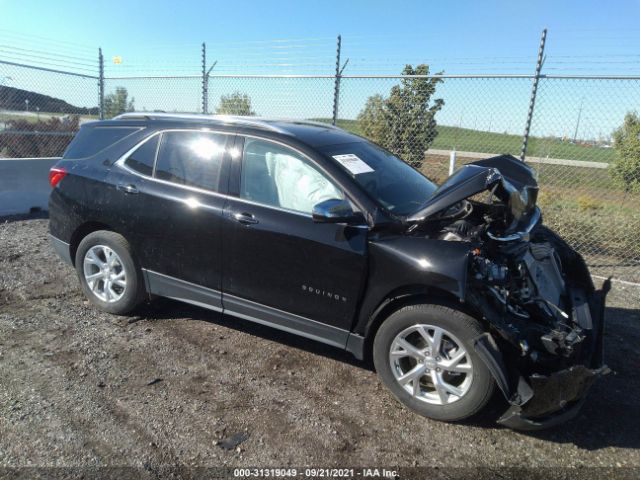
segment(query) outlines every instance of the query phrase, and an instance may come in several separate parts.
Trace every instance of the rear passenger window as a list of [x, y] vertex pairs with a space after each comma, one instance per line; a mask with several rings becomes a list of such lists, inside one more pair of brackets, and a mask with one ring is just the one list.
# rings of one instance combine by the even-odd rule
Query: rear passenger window
[[153, 167], [157, 150], [159, 140], [159, 136], [158, 134], [141, 145], [131, 154], [126, 159], [125, 164], [130, 168], [144, 175], [151, 176], [153, 171]]
[[138, 127], [90, 127], [86, 126], [81, 128], [67, 148], [62, 158], [72, 159], [76, 159], [89, 157], [112, 145], [135, 132], [141, 129]]
[[214, 191], [218, 189], [222, 160], [225, 149], [226, 135], [195, 131], [193, 132], [163, 132], [159, 153], [156, 163], [155, 178], [175, 183]]

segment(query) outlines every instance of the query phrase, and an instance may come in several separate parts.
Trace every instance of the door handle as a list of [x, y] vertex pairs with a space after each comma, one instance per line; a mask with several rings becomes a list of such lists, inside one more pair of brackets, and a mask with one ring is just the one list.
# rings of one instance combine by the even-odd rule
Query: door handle
[[235, 220], [242, 224], [246, 225], [255, 224], [259, 223], [259, 221], [251, 214], [244, 212], [242, 213], [236, 213], [232, 215], [234, 216]]
[[135, 185], [131, 184], [117, 184], [117, 189], [129, 194], [135, 194], [140, 193], [138, 189]]

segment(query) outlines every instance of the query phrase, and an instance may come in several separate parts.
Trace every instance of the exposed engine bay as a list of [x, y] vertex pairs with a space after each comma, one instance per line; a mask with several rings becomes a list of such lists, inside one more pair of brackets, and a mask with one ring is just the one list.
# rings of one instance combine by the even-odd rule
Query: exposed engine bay
[[[553, 239], [541, 231], [524, 235], [510, 235], [505, 221], [507, 205], [484, 203], [462, 200], [439, 215], [437, 219], [429, 223], [423, 233], [445, 241], [465, 241], [473, 244], [468, 281], [471, 301], [475, 301], [480, 308], [490, 306], [502, 320], [495, 326], [504, 338], [508, 340], [525, 354], [535, 348], [534, 359], [541, 362], [546, 354], [569, 357], [585, 338], [584, 328], [572, 321], [572, 305], [569, 299], [565, 268], [557, 247], [552, 243]], [[506, 233], [501, 237], [491, 233], [500, 230]]]
[[533, 171], [512, 156], [501, 156], [468, 165], [461, 168], [440, 187], [421, 211], [413, 215], [414, 223], [409, 226], [410, 233], [444, 241], [468, 242], [470, 246], [465, 303], [488, 324], [490, 334], [483, 345], [476, 348], [491, 356], [490, 362], [495, 362], [496, 378], [512, 407], [500, 420], [517, 428], [535, 428], [536, 420], [578, 402], [595, 378], [608, 370], [602, 364], [602, 313], [608, 285], [596, 292], [582, 257], [550, 230], [543, 226], [540, 211], [535, 205], [538, 189]]

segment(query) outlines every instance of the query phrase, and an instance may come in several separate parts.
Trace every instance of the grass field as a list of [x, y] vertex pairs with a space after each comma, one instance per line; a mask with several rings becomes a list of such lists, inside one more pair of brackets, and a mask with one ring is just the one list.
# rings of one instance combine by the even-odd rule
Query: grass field
[[[438, 134], [430, 148], [441, 149], [485, 153], [508, 153], [519, 156], [522, 144], [522, 135], [517, 135], [482, 131], [443, 125], [437, 125]], [[528, 155], [532, 156], [603, 162], [612, 162], [615, 158], [615, 152], [612, 148], [607, 149], [575, 144], [565, 141], [535, 137], [530, 137], [528, 149]], [[358, 120], [338, 120], [338, 126], [361, 136], [362, 132]], [[330, 120], [322, 119], [321, 121], [327, 122]]]

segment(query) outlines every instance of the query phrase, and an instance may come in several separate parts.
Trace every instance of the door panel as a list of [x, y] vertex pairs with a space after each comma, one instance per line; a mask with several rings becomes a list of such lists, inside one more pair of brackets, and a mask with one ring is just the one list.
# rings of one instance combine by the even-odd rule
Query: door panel
[[[305, 158], [306, 166], [296, 166], [294, 160], [302, 155], [278, 144], [272, 150], [266, 141], [251, 152], [261, 162], [266, 158], [268, 167], [252, 165], [247, 169], [247, 161], [252, 161], [245, 143], [242, 167], [234, 170], [238, 175], [243, 170], [251, 177], [231, 180], [240, 187], [240, 194], [250, 198], [230, 197], [224, 214], [222, 233], [224, 257], [223, 300], [225, 308], [234, 309], [224, 301], [224, 295], [230, 295], [342, 329], [350, 328], [365, 278], [368, 228], [345, 225], [314, 223], [310, 214], [282, 208], [279, 202], [288, 202], [288, 206], [309, 207], [308, 197], [321, 202], [328, 195], [336, 195], [337, 190], [322, 176], [321, 171], [310, 159]], [[302, 172], [303, 178], [292, 178], [293, 172]], [[278, 161], [286, 167], [278, 174]], [[302, 196], [299, 189], [310, 191], [307, 197]], [[310, 174], [307, 166], [312, 166], [318, 172]], [[298, 190], [294, 192], [282, 190], [292, 186]]]
[[[162, 294], [176, 284], [171, 278], [181, 280], [181, 291], [194, 293], [196, 300], [204, 296], [216, 297], [212, 304], [221, 306], [220, 296], [222, 267], [221, 260], [221, 221], [226, 197], [199, 187], [209, 187], [214, 190], [226, 192], [226, 178], [224, 164], [229, 162], [227, 151], [234, 141], [234, 136], [195, 131], [162, 132], [152, 178], [133, 171], [137, 164], [125, 161], [114, 175], [114, 184], [123, 186], [116, 191], [123, 200], [119, 213], [130, 234], [142, 268], [158, 275], [148, 286], [162, 285]], [[199, 289], [198, 286], [215, 292]], [[156, 176], [156, 170], [163, 174]]]
[[145, 268], [162, 274], [220, 291], [221, 286], [221, 244], [220, 239], [221, 219], [224, 203], [224, 197], [208, 193], [191, 190], [174, 185], [151, 181], [146, 181], [139, 195], [148, 206], [151, 220], [147, 219], [147, 227], [144, 232]]
[[[365, 271], [367, 228], [314, 223], [310, 217], [254, 204], [250, 204], [234, 199], [226, 210], [222, 228], [225, 256], [223, 291], [232, 295], [341, 328], [349, 329], [360, 294]], [[236, 214], [250, 214], [257, 223], [243, 224], [236, 219]]]

